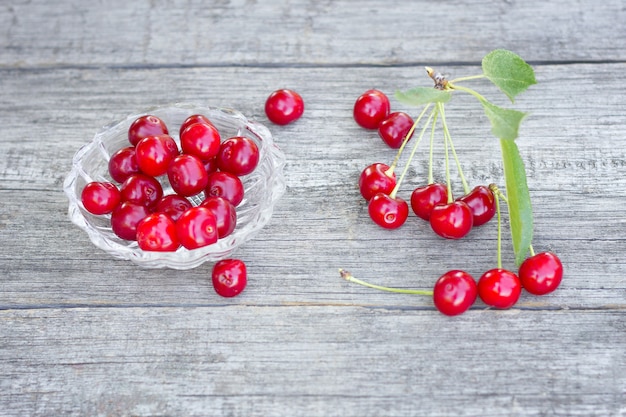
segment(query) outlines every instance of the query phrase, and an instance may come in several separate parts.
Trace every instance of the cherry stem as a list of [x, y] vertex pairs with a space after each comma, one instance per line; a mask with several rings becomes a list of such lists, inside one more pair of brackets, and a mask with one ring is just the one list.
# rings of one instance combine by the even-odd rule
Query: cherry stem
[[416, 152], [417, 148], [421, 141], [427, 128], [431, 121], [435, 112], [435, 109], [430, 114], [428, 119], [421, 131], [419, 136], [415, 143], [400, 177], [397, 182], [395, 187], [389, 195], [393, 199], [394, 199], [400, 187], [400, 186], [406, 175], [410, 166], [410, 164]]
[[484, 96], [483, 96], [474, 90], [466, 87], [455, 85], [454, 84], [449, 82], [448, 85], [450, 89], [462, 91], [470, 94], [477, 98], [478, 100], [482, 102], [486, 102], [487, 101]]
[[531, 256], [535, 256], [535, 252], [533, 246], [531, 245], [533, 244], [529, 245], [530, 256], [533, 257]]
[[434, 142], [436, 126], [437, 119], [439, 114], [439, 110], [438, 105], [435, 109], [435, 114], [433, 120], [430, 139], [429, 159], [428, 178], [428, 183], [429, 185], [434, 183], [433, 166], [433, 158]]
[[[478, 74], [480, 75], [468, 76], [458, 78], [448, 81], [448, 85], [453, 84], [457, 82], [467, 81], [472, 80], [485, 78], [487, 77], [483, 74]], [[450, 87], [454, 88], [454, 86], [452, 86]]]
[[455, 161], [457, 167], [458, 173], [462, 182], [465, 194], [468, 194], [470, 191], [468, 184], [462, 170], [461, 165], [452, 140], [451, 135], [449, 131], [445, 117], [445, 111], [444, 106], [445, 105], [441, 104], [441, 115], [443, 127], [444, 135], [446, 136]]
[[419, 295], [432, 296], [434, 292], [429, 290], [406, 289], [397, 288], [381, 286], [369, 283], [365, 281], [355, 278], [350, 272], [343, 269], [339, 269], [340, 276], [347, 281], [351, 282], [367, 287], [383, 291], [396, 293], [411, 294]]
[[385, 171], [385, 174], [390, 177], [391, 177], [397, 166], [400, 157], [405, 147], [409, 140], [413, 136], [414, 131], [424, 115], [431, 105], [433, 103], [429, 103], [422, 111], [418, 117], [415, 121], [410, 129], [407, 133], [393, 161], [388, 170]]
[[448, 141], [448, 137], [445, 133], [445, 119], [443, 109], [443, 103], [437, 103], [437, 107], [442, 115], [442, 123], [444, 126], [444, 143], [445, 167], [447, 190], [447, 203], [449, 204], [453, 202], [453, 196], [451, 184], [451, 180], [449, 164], [449, 154]]
[[501, 224], [501, 214], [500, 199], [507, 201], [505, 197], [499, 189], [496, 184], [490, 184], [489, 188], [491, 189], [494, 194], [496, 207], [497, 221], [497, 264], [498, 268], [502, 268], [501, 242], [502, 229]]

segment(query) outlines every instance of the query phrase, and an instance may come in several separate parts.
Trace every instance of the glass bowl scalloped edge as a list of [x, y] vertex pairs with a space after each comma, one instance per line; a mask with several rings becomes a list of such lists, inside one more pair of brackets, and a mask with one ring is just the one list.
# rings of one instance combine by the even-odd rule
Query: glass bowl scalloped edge
[[[243, 114], [233, 109], [208, 107], [182, 103], [178, 103], [168, 106], [150, 108], [141, 113], [130, 115], [124, 119], [105, 126], [95, 135], [92, 141], [79, 149], [73, 158], [71, 170], [64, 181], [63, 188], [69, 200], [69, 216], [71, 221], [86, 232], [94, 245], [116, 258], [129, 260], [144, 268], [169, 268], [182, 270], [194, 268], [208, 261], [215, 262], [230, 257], [237, 248], [254, 237], [270, 220], [277, 200], [284, 194], [286, 187], [283, 171], [285, 160], [284, 154], [274, 142], [270, 131], [262, 124], [248, 120]], [[234, 136], [244, 136], [253, 139], [260, 148], [260, 160], [254, 172], [242, 177], [245, 193], [244, 199], [237, 208], [237, 226], [233, 233], [214, 244], [192, 250], [181, 247], [176, 252], [154, 252], [141, 250], [135, 241], [122, 240], [113, 233], [110, 224], [110, 215], [98, 216], [92, 215], [83, 208], [80, 195], [85, 184], [91, 181], [112, 181], [108, 173], [108, 160], [113, 153], [123, 147], [130, 146], [127, 135], [128, 128], [135, 119], [146, 114], [152, 114], [164, 120], [170, 133], [179, 145], [178, 128], [187, 117], [193, 114], [204, 114], [216, 125], [223, 139]], [[159, 177], [166, 195], [173, 193], [165, 177]], [[203, 200], [201, 195], [189, 198], [195, 206]]]

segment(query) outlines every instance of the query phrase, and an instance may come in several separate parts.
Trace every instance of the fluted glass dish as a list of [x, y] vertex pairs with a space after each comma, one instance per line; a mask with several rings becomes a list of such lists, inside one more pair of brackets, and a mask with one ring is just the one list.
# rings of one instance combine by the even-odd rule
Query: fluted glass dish
[[[82, 147], [74, 156], [71, 170], [64, 182], [64, 191], [69, 200], [69, 216], [72, 222], [85, 231], [94, 245], [116, 258], [129, 260], [142, 267], [153, 268], [192, 269], [208, 261], [214, 262], [230, 257], [237, 248], [254, 237], [269, 222], [277, 201], [286, 191], [283, 169], [285, 162], [284, 154], [276, 145], [269, 130], [263, 125], [249, 120], [241, 113], [231, 109], [206, 107], [189, 104], [175, 104], [167, 107], [155, 107], [105, 126], [98, 132], [90, 143]], [[130, 241], [119, 238], [112, 230], [109, 215], [94, 215], [85, 210], [81, 201], [81, 193], [86, 184], [93, 181], [103, 181], [114, 182], [109, 175], [108, 166], [109, 159], [117, 150], [131, 145], [128, 140], [128, 128], [135, 119], [145, 114], [152, 114], [162, 119], [168, 127], [170, 136], [180, 145], [178, 130], [183, 121], [192, 114], [204, 114], [217, 127], [223, 140], [235, 136], [243, 136], [251, 139], [258, 145], [260, 153], [259, 163], [253, 172], [241, 178], [244, 185], [244, 199], [237, 207], [237, 224], [233, 233], [219, 240], [214, 244], [192, 250], [181, 247], [176, 252], [154, 252], [141, 250], [136, 241]], [[165, 176], [157, 178], [162, 185], [165, 195], [174, 193]], [[203, 201], [203, 194], [188, 198], [195, 207]]]

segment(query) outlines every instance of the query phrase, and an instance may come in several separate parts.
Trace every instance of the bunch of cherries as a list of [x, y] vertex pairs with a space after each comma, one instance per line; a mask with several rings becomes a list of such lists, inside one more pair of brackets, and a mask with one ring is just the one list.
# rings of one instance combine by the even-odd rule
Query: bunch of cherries
[[[410, 197], [410, 207], [416, 216], [428, 222], [436, 234], [447, 239], [460, 239], [466, 236], [473, 228], [487, 223], [498, 213], [498, 267], [485, 272], [477, 282], [466, 272], [457, 269], [447, 272], [436, 281], [433, 291], [390, 288], [371, 284], [353, 277], [348, 271], [340, 270], [341, 276], [352, 282], [386, 291], [427, 295], [432, 295], [436, 309], [447, 315], [461, 314], [471, 307], [479, 296], [487, 306], [504, 309], [512, 307], [518, 300], [524, 287], [530, 294], [541, 295], [554, 291], [561, 282], [563, 270], [560, 260], [554, 253], [546, 252], [535, 254], [531, 245], [531, 256], [522, 263], [517, 274], [502, 268], [500, 256], [500, 200], [506, 201], [506, 196], [494, 185], [479, 185], [470, 190], [464, 177], [446, 125], [442, 105], [434, 112], [419, 136], [420, 141], [433, 115], [442, 115], [446, 152], [447, 185], [433, 181], [432, 168], [432, 140], [436, 121], [432, 122], [431, 147], [428, 183], [414, 189]], [[396, 195], [406, 171], [397, 179], [394, 171], [405, 145], [412, 139], [415, 129], [428, 107], [421, 113], [416, 122], [405, 112], [390, 112], [390, 101], [384, 93], [378, 90], [368, 90], [358, 97], [354, 105], [353, 116], [358, 125], [366, 129], [377, 130], [379, 137], [390, 147], [399, 150], [392, 164], [376, 163], [367, 166], [361, 173], [359, 179], [359, 191], [368, 204], [368, 215], [378, 225], [387, 229], [396, 229], [405, 223], [409, 215], [409, 203]], [[448, 153], [449, 147], [454, 156], [466, 193], [455, 200], [450, 186]], [[407, 167], [415, 152], [416, 144], [407, 163]]]

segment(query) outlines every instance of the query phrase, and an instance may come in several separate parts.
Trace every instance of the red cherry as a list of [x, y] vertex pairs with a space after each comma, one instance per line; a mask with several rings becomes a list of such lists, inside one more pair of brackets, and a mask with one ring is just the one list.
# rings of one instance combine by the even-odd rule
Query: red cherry
[[119, 203], [121, 198], [121, 194], [118, 188], [113, 184], [109, 182], [89, 182], [83, 189], [81, 193], [81, 200], [86, 210], [91, 213], [97, 215], [101, 215], [111, 213]]
[[176, 229], [174, 221], [165, 213], [154, 213], [147, 216], [138, 223], [136, 235], [138, 246], [143, 250], [147, 251], [170, 252], [176, 251], [180, 245], [176, 233]]
[[238, 136], [230, 138], [226, 140], [221, 144], [217, 159], [219, 169], [240, 176], [246, 175], [255, 170], [259, 160], [259, 149], [255, 142], [250, 138]]
[[181, 154], [174, 158], [168, 167], [167, 174], [170, 184], [175, 192], [183, 196], [189, 197], [197, 194], [203, 191], [207, 185], [209, 176], [202, 161], [196, 156], [188, 154]]
[[400, 227], [406, 220], [408, 216], [408, 204], [402, 199], [398, 197], [393, 198], [386, 194], [378, 193], [370, 201], [368, 205], [368, 212], [370, 217], [375, 223], [384, 228], [393, 229]]
[[479, 226], [484, 224], [493, 218], [496, 212], [495, 196], [493, 192], [489, 187], [481, 185], [482, 186], [477, 186], [467, 194], [459, 198], [458, 201], [464, 201], [470, 208], [473, 215], [473, 226]]
[[461, 314], [470, 308], [476, 299], [478, 292], [476, 283], [472, 276], [464, 271], [456, 270], [452, 270], [441, 276], [435, 283], [433, 293], [433, 300], [436, 308], [442, 313], [449, 316]]
[[561, 261], [554, 253], [548, 252], [542, 252], [526, 259], [519, 268], [519, 277], [524, 288], [530, 293], [536, 295], [542, 295], [547, 294], [555, 290], [561, 282], [563, 273], [563, 267]]
[[246, 286], [247, 282], [247, 271], [245, 263], [243, 261], [235, 259], [226, 259], [217, 262], [214, 266], [212, 272], [212, 282], [216, 293], [223, 297], [232, 297], [236, 296], [242, 292]]
[[121, 201], [126, 201], [145, 206], [150, 209], [154, 208], [163, 195], [163, 190], [161, 184], [153, 177], [142, 174], [135, 174], [128, 177], [124, 183], [120, 186], [121, 197]]
[[182, 196], [177, 194], [171, 194], [161, 198], [157, 204], [155, 210], [155, 212], [163, 213], [169, 216], [173, 221], [177, 221], [178, 219], [185, 211], [193, 206], [189, 200]]
[[192, 207], [183, 213], [176, 222], [176, 231], [179, 242], [187, 249], [194, 249], [206, 246], [217, 242], [218, 238], [216, 219], [213, 213], [207, 207]]
[[204, 163], [205, 170], [206, 170], [208, 174], [211, 174], [217, 171], [218, 171], [217, 158], [213, 158], [202, 162]]
[[128, 132], [128, 138], [130, 143], [134, 146], [142, 139], [146, 137], [165, 134], [169, 133], [166, 125], [161, 119], [156, 116], [150, 115], [146, 115], [138, 118], [130, 125]]
[[438, 183], [433, 183], [428, 185], [417, 188], [412, 192], [410, 202], [413, 212], [419, 217], [425, 220], [429, 220], [434, 207], [438, 205], [445, 204], [447, 201], [447, 188], [445, 185]]
[[361, 195], [368, 201], [376, 194], [380, 192], [386, 194], [390, 194], [395, 186], [396, 184], [396, 177], [395, 173], [388, 174], [387, 171], [391, 168], [387, 165], [382, 163], [374, 163], [363, 170], [359, 178], [359, 187]]
[[382, 91], [371, 89], [359, 96], [355, 102], [353, 110], [353, 116], [358, 125], [367, 129], [377, 129], [380, 123], [389, 115], [390, 107], [390, 103], [388, 98]]
[[223, 197], [231, 202], [235, 207], [240, 204], [244, 197], [244, 187], [240, 178], [233, 174], [222, 171], [218, 171], [209, 175], [207, 186], [205, 192], [206, 197]]
[[179, 129], [179, 137], [182, 136], [182, 132], [189, 126], [196, 123], [201, 123], [209, 125], [213, 125], [213, 123], [205, 116], [201, 114], [195, 114], [188, 117], [188, 118], [184, 120]]
[[471, 209], [463, 202], [457, 201], [447, 204], [441, 204], [436, 206], [432, 209], [429, 221], [433, 231], [440, 236], [449, 239], [459, 239], [467, 235], [471, 231], [473, 219]]
[[512, 307], [518, 300], [520, 296], [522, 287], [520, 279], [513, 272], [499, 268], [486, 271], [480, 278], [477, 285], [478, 290], [478, 294], [482, 301], [489, 306], [501, 309], [506, 309]]
[[301, 117], [304, 111], [304, 102], [301, 96], [293, 90], [287, 89], [281, 89], [271, 93], [267, 99], [265, 105], [265, 112], [269, 120], [274, 123], [280, 125], [286, 125], [296, 120]]
[[222, 197], [207, 197], [200, 205], [201, 207], [205, 207], [211, 210], [215, 216], [218, 233], [218, 238], [223, 238], [231, 234], [234, 230], [236, 226], [237, 218], [236, 208], [226, 199]]
[[414, 122], [412, 118], [407, 113], [401, 112], [393, 112], [378, 125], [378, 133], [382, 140], [390, 147], [396, 149], [400, 148], [405, 139], [405, 138], [412, 127]]
[[146, 174], [155, 177], [165, 174], [171, 161], [179, 152], [176, 142], [169, 135], [162, 135], [158, 136], [151, 136], [141, 139], [137, 144], [135, 148], [137, 162], [141, 171]]
[[114, 233], [119, 237], [126, 240], [136, 240], [136, 233], [138, 223], [150, 214], [149, 209], [142, 205], [129, 202], [123, 202], [115, 208], [111, 214], [111, 226]]
[[198, 123], [189, 125], [180, 135], [181, 148], [184, 153], [191, 154], [196, 156], [203, 161], [209, 160], [217, 156], [220, 148], [221, 138], [217, 129], [212, 124]]
[[136, 159], [135, 148], [131, 146], [120, 149], [112, 155], [108, 163], [108, 167], [109, 173], [114, 181], [121, 183], [125, 181], [129, 176], [140, 172], [139, 166]]

